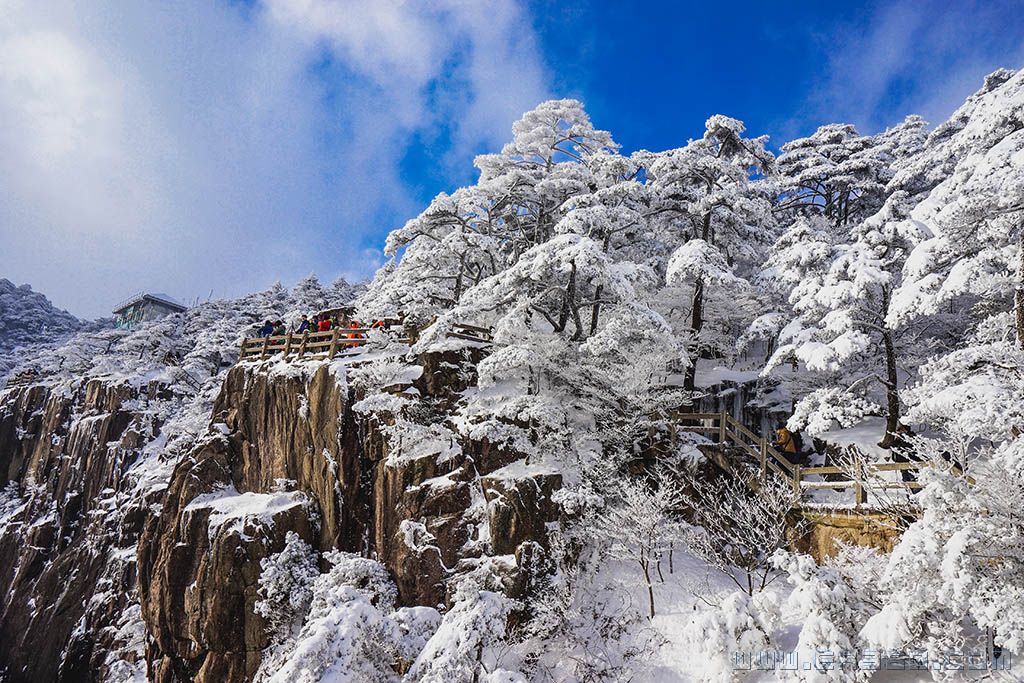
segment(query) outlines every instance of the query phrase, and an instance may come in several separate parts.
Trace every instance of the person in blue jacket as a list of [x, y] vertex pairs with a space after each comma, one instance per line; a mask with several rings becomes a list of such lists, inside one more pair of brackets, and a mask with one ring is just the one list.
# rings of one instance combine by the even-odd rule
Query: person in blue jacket
[[271, 320], [267, 320], [263, 325], [258, 331], [258, 337], [267, 337], [272, 335], [274, 330], [274, 326]]

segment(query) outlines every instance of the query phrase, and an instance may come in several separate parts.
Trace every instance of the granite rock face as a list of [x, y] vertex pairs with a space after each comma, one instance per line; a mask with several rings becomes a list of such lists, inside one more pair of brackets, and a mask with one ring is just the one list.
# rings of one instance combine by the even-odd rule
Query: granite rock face
[[161, 386], [153, 384], [139, 388], [93, 380], [58, 391], [38, 384], [0, 392], [0, 623], [0, 670], [8, 681], [74, 681], [103, 680], [110, 677], [108, 655], [118, 641], [131, 636], [138, 610], [132, 606], [136, 578], [134, 551], [149, 502], [130, 487], [125, 474], [136, 461], [143, 445], [159, 434], [160, 425], [148, 411], [137, 409], [164, 392]]
[[[318, 551], [338, 549], [378, 559], [388, 570], [398, 587], [400, 605], [444, 606], [452, 573], [465, 559], [489, 554], [513, 556], [521, 543], [544, 543], [547, 523], [558, 517], [549, 497], [561, 480], [555, 475], [502, 476], [489, 481], [487, 474], [508, 464], [515, 456], [495, 453], [484, 444], [453, 444], [444, 457], [429, 449], [423, 452], [399, 450], [388, 436], [389, 416], [353, 409], [362, 397], [360, 390], [348, 387], [342, 372], [325, 363], [291, 371], [257, 364], [240, 365], [229, 372], [213, 411], [210, 433], [176, 466], [159, 514], [148, 517], [138, 550], [139, 592], [148, 638], [149, 678], [156, 681], [246, 681], [254, 675], [267, 642], [262, 619], [254, 612], [261, 560], [282, 550], [287, 533], [292, 530]], [[431, 420], [441, 420], [465, 378], [451, 363], [434, 356], [419, 360], [423, 372], [388, 391], [411, 393], [431, 409], [423, 418], [423, 429], [431, 429]]]

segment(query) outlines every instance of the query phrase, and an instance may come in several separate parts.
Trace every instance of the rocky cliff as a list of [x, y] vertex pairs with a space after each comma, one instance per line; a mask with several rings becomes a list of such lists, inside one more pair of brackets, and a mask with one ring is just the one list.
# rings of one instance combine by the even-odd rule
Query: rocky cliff
[[[265, 316], [281, 317], [345, 299], [352, 293], [339, 284], [326, 291], [311, 277], [290, 292], [280, 286], [236, 300], [215, 300], [133, 331], [106, 329], [78, 334], [62, 345], [40, 349], [29, 359], [38, 376], [33, 385], [0, 389], [0, 682], [141, 681], [146, 679], [145, 645], [147, 637], [137, 585], [138, 544], [147, 521], [160, 513], [177, 463], [215, 444], [206, 436], [218, 395], [226, 402], [234, 390], [222, 387], [237, 356], [239, 334]], [[269, 402], [299, 399], [277, 395], [261, 399]], [[326, 503], [317, 516], [331, 515]], [[274, 384], [279, 392], [290, 390], [286, 385]], [[314, 411], [324, 403], [317, 397]]]
[[142, 446], [160, 434], [161, 421], [145, 408], [151, 399], [160, 400], [165, 388], [156, 383], [139, 387], [93, 380], [59, 390], [40, 385], [9, 390], [0, 395], [0, 585], [0, 659], [4, 681], [71, 681], [122, 678], [131, 667], [142, 638], [137, 605], [133, 605], [136, 575], [134, 551], [150, 501], [125, 475], [140, 456]]
[[[152, 681], [243, 681], [253, 677], [268, 639], [264, 622], [255, 610], [262, 559], [282, 550], [287, 532], [294, 532], [319, 552], [335, 548], [375, 558], [385, 565], [398, 589], [399, 605], [444, 606], [447, 584], [465, 562], [484, 554], [514, 554], [523, 542], [544, 540], [546, 522], [556, 517], [549, 496], [560, 480], [557, 474], [507, 466], [515, 458], [479, 444], [460, 443], [443, 429], [443, 408], [464, 386], [463, 367], [446, 357], [424, 356], [391, 377], [349, 386], [346, 367], [317, 362], [293, 366], [277, 363], [239, 365], [229, 373], [213, 411], [210, 433], [176, 466], [162, 508], [144, 524], [138, 559], [142, 613], [150, 638], [147, 649]], [[401, 441], [396, 440], [395, 417], [386, 407], [391, 399], [415, 403], [418, 424], [403, 425]]]
[[[530, 470], [512, 455], [479, 443], [463, 443], [443, 426], [445, 412], [472, 376], [467, 359], [429, 355], [400, 365], [400, 372], [350, 384], [358, 370], [324, 362], [244, 364], [229, 370], [212, 407], [206, 435], [181, 435], [169, 442], [164, 421], [183, 405], [165, 384], [94, 380], [13, 388], [0, 394], [0, 618], [0, 679], [7, 681], [179, 681], [246, 681], [255, 674], [268, 641], [264, 620], [254, 611], [262, 560], [282, 549], [288, 531], [294, 532], [318, 551], [338, 549], [377, 559], [389, 570], [401, 605], [442, 607], [450, 600], [448, 581], [482, 555], [514, 555], [529, 541], [545, 541], [545, 524], [558, 516], [549, 498], [561, 481], [556, 473]], [[387, 401], [402, 400], [416, 421], [398, 426]]]

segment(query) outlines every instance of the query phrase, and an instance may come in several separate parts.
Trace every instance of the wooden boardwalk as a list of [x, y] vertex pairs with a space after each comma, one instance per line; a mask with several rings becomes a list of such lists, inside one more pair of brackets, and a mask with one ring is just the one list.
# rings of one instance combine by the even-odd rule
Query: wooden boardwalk
[[[408, 344], [413, 341], [406, 331], [401, 321], [388, 321], [381, 327], [336, 327], [329, 331], [293, 333], [275, 336], [248, 338], [242, 339], [239, 357], [239, 361], [263, 360], [279, 354], [283, 358], [296, 361], [322, 359], [332, 359], [347, 352], [365, 345], [369, 342], [371, 332], [381, 332], [392, 341]], [[487, 344], [493, 344], [491, 329], [465, 324], [455, 324], [447, 336]]]
[[[289, 333], [285, 335], [250, 338], [242, 340], [239, 361], [264, 360], [279, 353], [284, 358], [298, 361], [314, 359], [332, 359], [342, 352], [366, 345], [369, 340], [368, 335], [374, 329], [365, 327], [351, 328], [338, 327], [328, 331], [318, 332]], [[386, 328], [377, 328], [384, 329], [386, 334], [396, 341], [408, 343], [409, 339], [393, 336]]]
[[758, 435], [727, 413], [675, 413], [672, 418], [685, 430], [703, 434], [741, 456], [739, 462], [723, 453], [713, 459], [718, 466], [735, 473], [743, 467], [756, 468], [762, 481], [772, 474], [777, 475], [789, 482], [795, 494], [801, 496], [807, 491], [824, 489], [840, 491], [851, 491], [853, 507], [859, 508], [868, 502], [868, 490], [897, 489], [912, 492], [923, 487], [918, 481], [895, 481], [881, 480], [878, 475], [885, 472], [919, 471], [932, 465], [926, 462], [898, 462], [864, 463], [856, 459], [850, 469], [836, 466], [804, 466], [792, 463], [764, 437]]
[[4, 386], [5, 389], [8, 389], [22, 386], [26, 386], [33, 383], [38, 378], [38, 374], [35, 370], [29, 369], [9, 377]]

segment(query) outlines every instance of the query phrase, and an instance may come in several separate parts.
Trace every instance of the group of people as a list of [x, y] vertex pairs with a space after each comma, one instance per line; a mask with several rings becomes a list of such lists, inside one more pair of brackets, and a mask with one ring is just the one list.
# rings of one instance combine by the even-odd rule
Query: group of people
[[295, 331], [298, 333], [303, 333], [307, 331], [316, 332], [330, 331], [335, 325], [335, 321], [328, 314], [317, 314], [310, 317], [304, 315]]
[[275, 321], [268, 320], [258, 329], [257, 333], [259, 337], [265, 337], [282, 335], [286, 334], [286, 328], [284, 322], [279, 320]]
[[[356, 339], [365, 336], [360, 332], [353, 331], [361, 329], [360, 323], [355, 320], [339, 321], [330, 315], [325, 313], [323, 314], [314, 314], [310, 316], [303, 315], [301, 321], [294, 327], [293, 332], [299, 334], [307, 332], [326, 332], [338, 327], [354, 330], [346, 335], [348, 339]], [[283, 336], [288, 333], [286, 324], [282, 320], [275, 321], [267, 320], [257, 331], [258, 337]], [[374, 328], [384, 328], [384, 321], [377, 320], [369, 327]]]
[[[319, 332], [330, 331], [337, 323], [327, 314], [315, 314], [311, 316], [303, 315], [301, 320], [292, 331], [299, 334], [307, 332]], [[257, 332], [258, 337], [281, 336], [288, 334], [287, 325], [281, 320], [276, 321], [266, 320]], [[353, 320], [351, 326], [359, 326]]]

